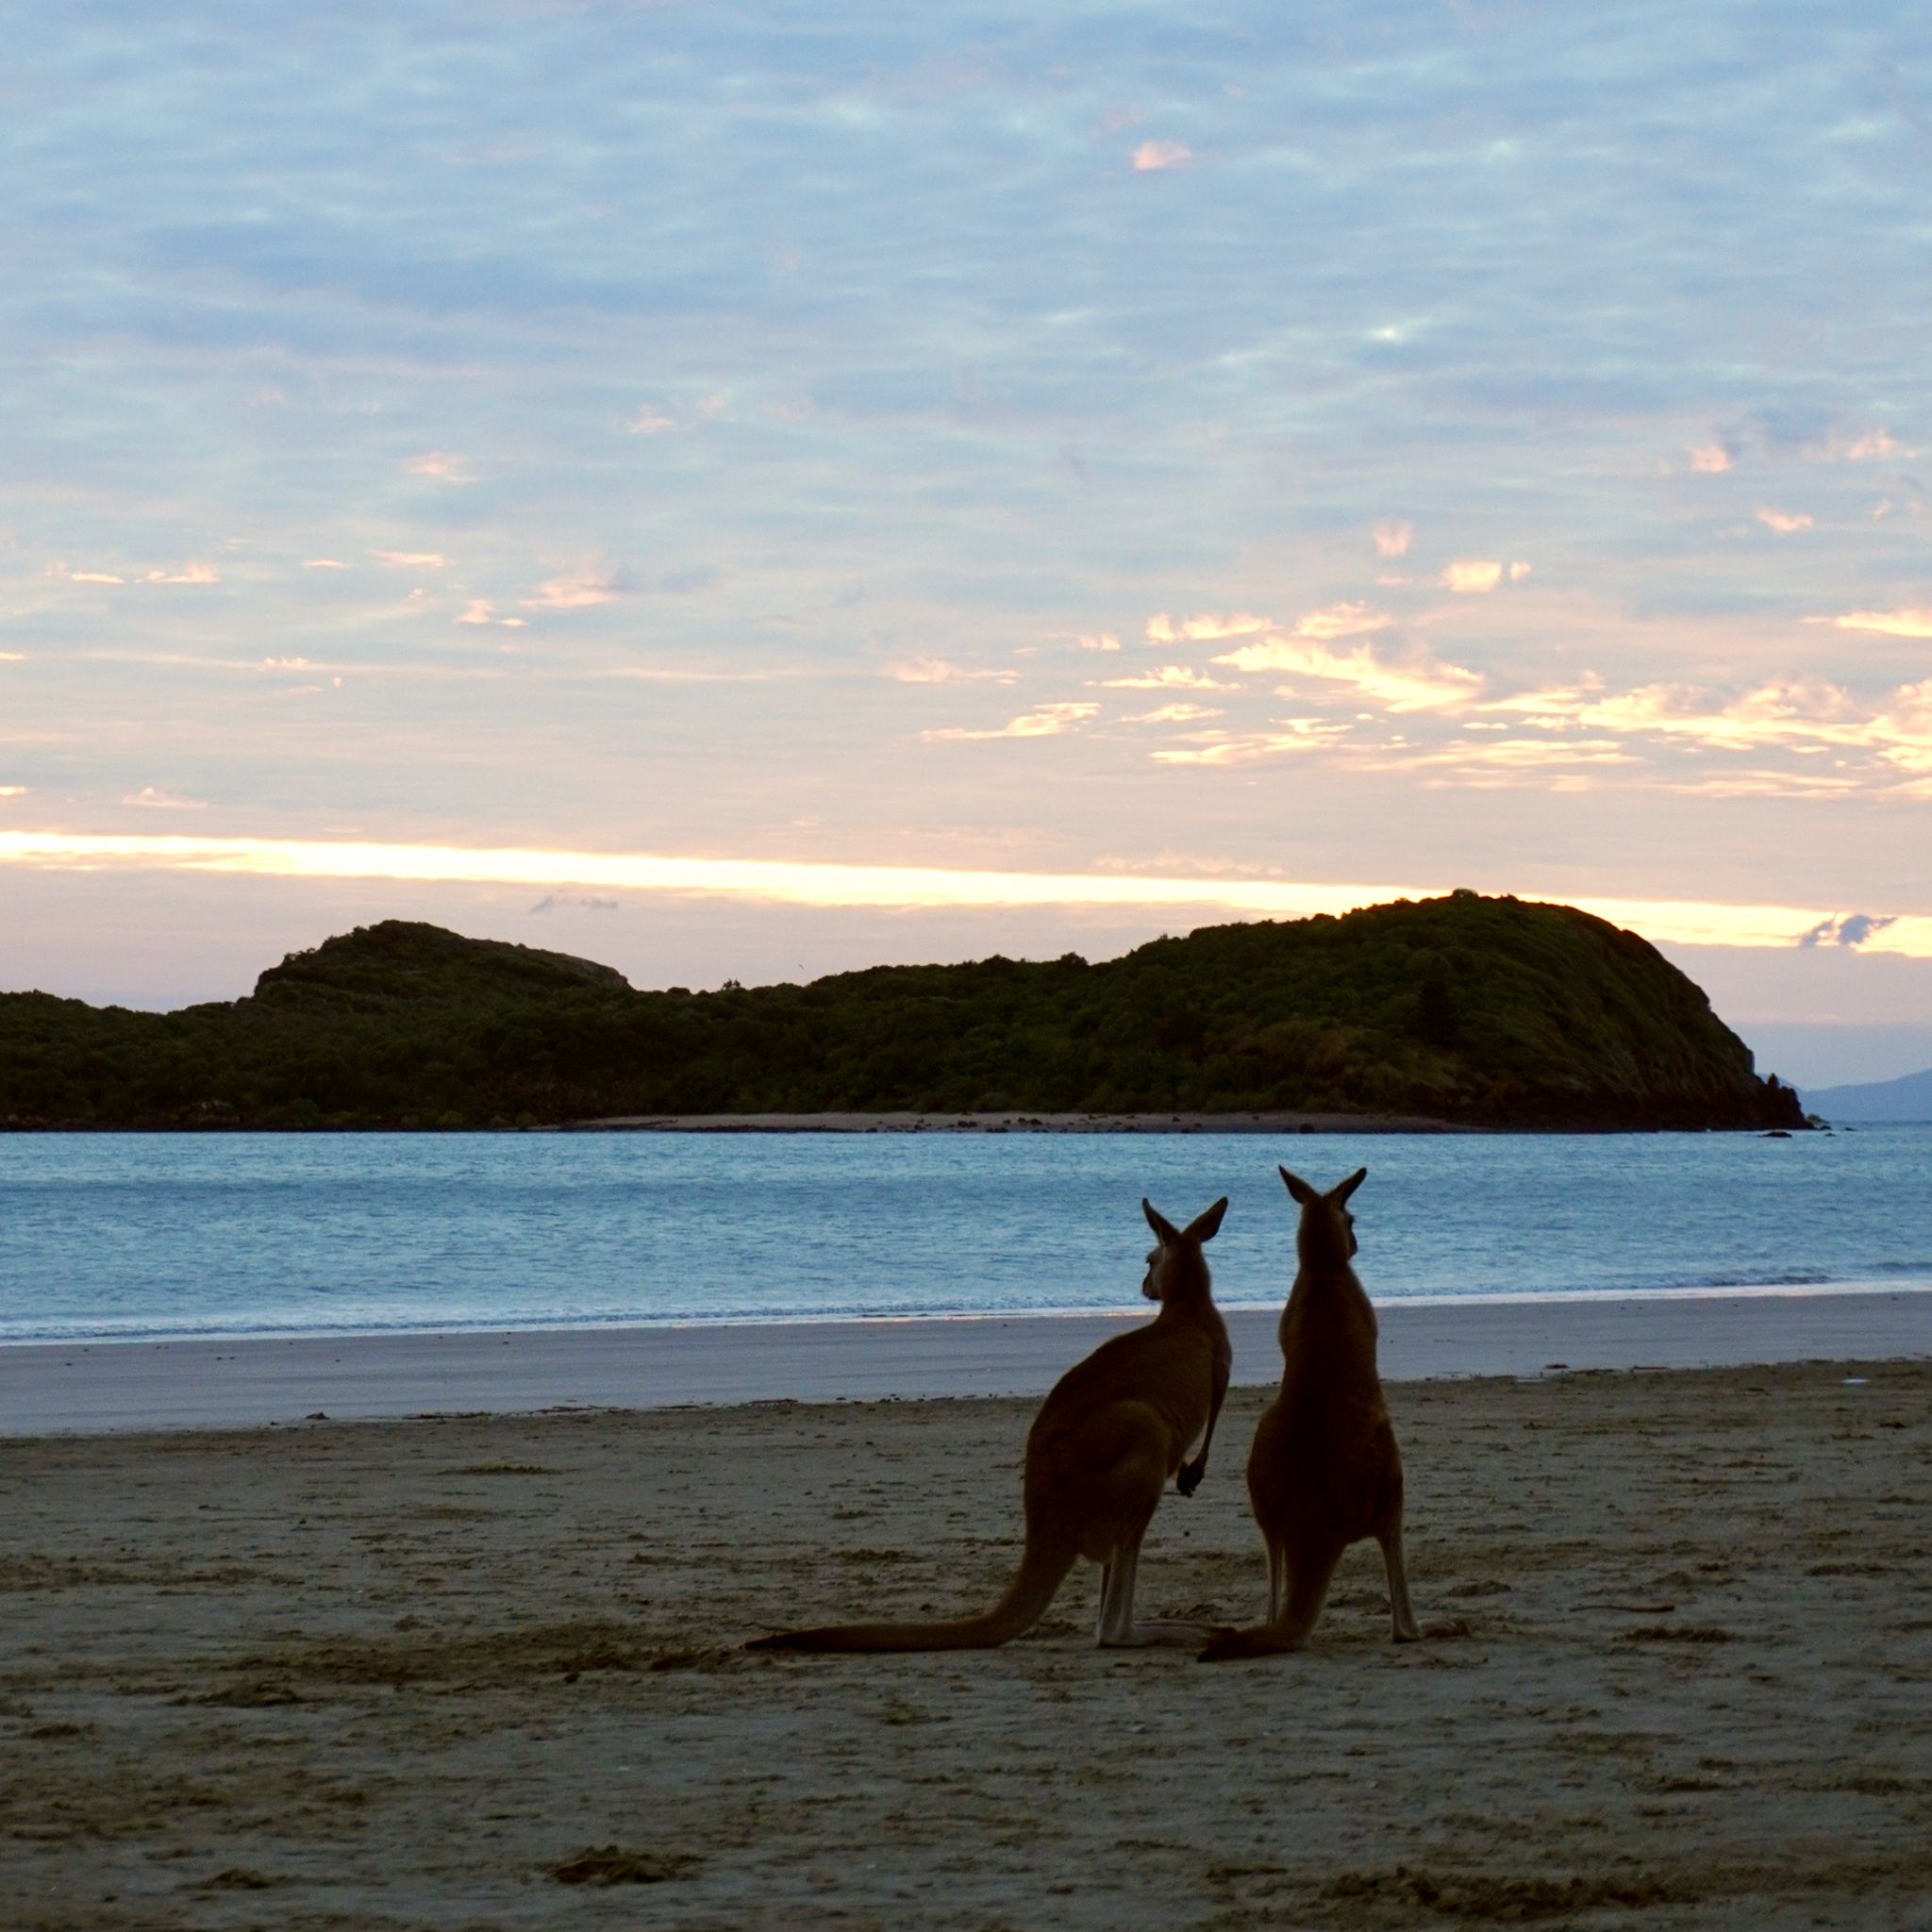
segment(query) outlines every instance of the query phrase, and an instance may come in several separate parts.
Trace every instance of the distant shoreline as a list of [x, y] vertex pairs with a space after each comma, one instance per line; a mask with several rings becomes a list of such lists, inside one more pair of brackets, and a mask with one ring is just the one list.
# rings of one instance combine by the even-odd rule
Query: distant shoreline
[[63, 1124], [0, 1121], [0, 1139], [68, 1134], [195, 1135], [261, 1134], [303, 1138], [315, 1136], [646, 1133], [685, 1134], [1179, 1134], [1279, 1136], [1302, 1134], [1418, 1135], [1615, 1135], [1737, 1133], [1760, 1137], [1831, 1130], [1840, 1123], [1768, 1128], [1761, 1124], [1688, 1125], [1668, 1122], [1650, 1124], [1458, 1122], [1421, 1114], [1290, 1110], [1219, 1112], [998, 1112], [931, 1109], [891, 1111], [770, 1112], [604, 1116], [528, 1124], [291, 1126], [251, 1123]]
[[[138, 1428], [215, 1428], [454, 1413], [531, 1413], [553, 1408], [648, 1408], [778, 1402], [1041, 1395], [1068, 1365], [1104, 1341], [1145, 1321], [1145, 1315], [1099, 1311], [1078, 1314], [794, 1320], [557, 1329], [408, 1331], [163, 1341], [17, 1342], [0, 1346], [0, 1439]], [[1646, 1297], [1605, 1292], [1542, 1300], [1379, 1302], [1381, 1374], [1390, 1382], [1477, 1376], [1932, 1357], [1932, 1291], [1866, 1286], [1835, 1292], [1763, 1289]], [[1278, 1307], [1227, 1308], [1237, 1386], [1270, 1384], [1279, 1376]]]
[[935, 1111], [843, 1111], [807, 1113], [658, 1114], [603, 1117], [540, 1127], [534, 1131], [563, 1132], [778, 1133], [1037, 1133], [1091, 1134], [1201, 1133], [1271, 1135], [1301, 1133], [1480, 1133], [1510, 1130], [1466, 1124], [1421, 1115], [1291, 1111], [1130, 1113], [1093, 1112]]

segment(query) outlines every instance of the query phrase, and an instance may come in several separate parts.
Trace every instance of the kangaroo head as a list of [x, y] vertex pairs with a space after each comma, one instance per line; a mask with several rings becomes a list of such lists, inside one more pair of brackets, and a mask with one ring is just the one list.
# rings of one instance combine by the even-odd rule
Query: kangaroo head
[[1301, 1261], [1309, 1265], [1344, 1265], [1357, 1251], [1354, 1216], [1345, 1205], [1367, 1175], [1363, 1167], [1324, 1193], [1282, 1166], [1278, 1170], [1290, 1192], [1302, 1208], [1296, 1245]]
[[1141, 1202], [1144, 1216], [1157, 1238], [1157, 1246], [1149, 1251], [1142, 1292], [1147, 1299], [1162, 1303], [1183, 1286], [1206, 1291], [1208, 1275], [1200, 1247], [1217, 1232], [1229, 1203], [1224, 1196], [1183, 1229], [1178, 1230], [1145, 1199]]

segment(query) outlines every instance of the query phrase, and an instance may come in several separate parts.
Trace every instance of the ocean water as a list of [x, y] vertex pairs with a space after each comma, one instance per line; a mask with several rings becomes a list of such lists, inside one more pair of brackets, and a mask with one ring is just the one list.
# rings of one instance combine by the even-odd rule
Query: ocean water
[[1858, 1287], [1932, 1289], [1932, 1127], [1877, 1126], [1776, 1141], [1750, 1135], [1526, 1136], [889, 1135], [0, 1135], [0, 1341], [1035, 1312], [1134, 1307], [1149, 1239], [1139, 1207], [1143, 1193], [1178, 1224], [1226, 1192], [1231, 1211], [1208, 1253], [1224, 1307], [1278, 1306], [1292, 1275], [1294, 1214], [1275, 1161], [1324, 1186], [1364, 1164], [1370, 1176], [1356, 1197], [1362, 1278], [1377, 1299], [1644, 1293], [1771, 1287], [1818, 1292]]

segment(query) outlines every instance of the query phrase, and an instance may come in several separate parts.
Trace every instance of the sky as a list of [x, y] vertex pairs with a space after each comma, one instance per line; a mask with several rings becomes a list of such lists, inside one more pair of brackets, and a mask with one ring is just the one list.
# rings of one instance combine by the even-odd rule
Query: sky
[[1410, 4], [1291, 7], [417, 4], [0, 7], [0, 985], [153, 1007], [241, 994], [282, 953], [375, 917], [410, 917], [608, 959], [640, 985], [758, 983], [894, 959], [1117, 953], [1157, 933], [1466, 887], [1586, 905], [1656, 940], [1788, 1078], [1875, 1078], [1932, 1061], [1932, 17], [1917, 6]]

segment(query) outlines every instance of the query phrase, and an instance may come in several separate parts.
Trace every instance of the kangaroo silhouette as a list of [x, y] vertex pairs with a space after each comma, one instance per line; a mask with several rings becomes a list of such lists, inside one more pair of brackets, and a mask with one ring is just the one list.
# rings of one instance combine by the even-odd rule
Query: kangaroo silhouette
[[1278, 1328], [1285, 1366], [1280, 1393], [1258, 1422], [1245, 1472], [1250, 1499], [1268, 1556], [1268, 1622], [1215, 1635], [1200, 1655], [1206, 1663], [1290, 1652], [1301, 1648], [1318, 1621], [1335, 1567], [1347, 1545], [1373, 1536], [1383, 1550], [1395, 1641], [1412, 1641], [1420, 1635], [1407, 1588], [1402, 1547], [1403, 1467], [1377, 1373], [1375, 1313], [1350, 1263], [1358, 1248], [1347, 1202], [1367, 1175], [1361, 1168], [1324, 1194], [1282, 1166], [1281, 1177], [1301, 1209], [1297, 1237], [1298, 1271]]
[[[1039, 1622], [1077, 1557], [1103, 1566], [1097, 1642], [1101, 1647], [1196, 1643], [1208, 1632], [1199, 1624], [1132, 1619], [1139, 1548], [1171, 1474], [1183, 1497], [1191, 1494], [1202, 1478], [1228, 1379], [1232, 1354], [1201, 1247], [1217, 1233], [1228, 1204], [1224, 1197], [1179, 1231], [1143, 1199], [1141, 1208], [1156, 1237], [1141, 1291], [1160, 1306], [1153, 1321], [1108, 1341], [1061, 1377], [1042, 1403], [1027, 1438], [1024, 1480], [1024, 1543], [1017, 1574], [998, 1604], [983, 1613], [946, 1621], [839, 1624], [782, 1631], [752, 1641], [747, 1649], [824, 1652], [924, 1651], [995, 1647], [1023, 1635]], [[1197, 1435], [1202, 1441], [1192, 1461], [1182, 1461]]]

